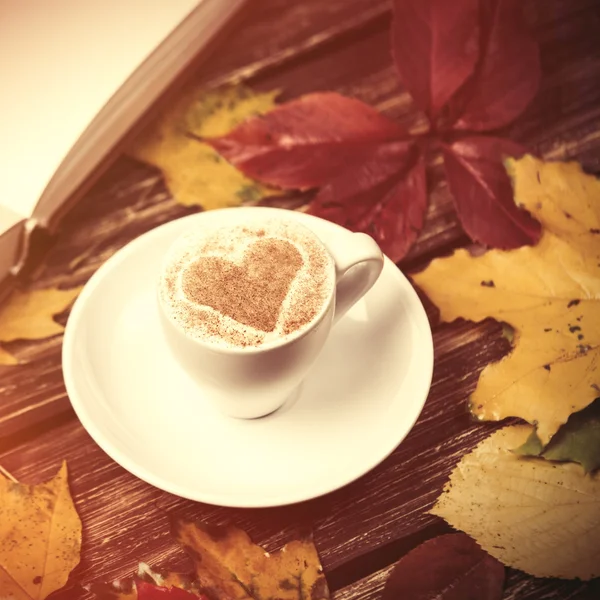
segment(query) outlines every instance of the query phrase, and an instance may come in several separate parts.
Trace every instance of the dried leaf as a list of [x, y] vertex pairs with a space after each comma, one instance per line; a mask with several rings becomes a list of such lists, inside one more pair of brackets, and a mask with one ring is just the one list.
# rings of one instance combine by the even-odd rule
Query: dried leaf
[[572, 413], [583, 409], [597, 397], [600, 381], [600, 233], [600, 191], [600, 181], [584, 174], [576, 163], [545, 163], [527, 155], [524, 159], [508, 161], [514, 181], [516, 202], [536, 215], [546, 229], [537, 246], [520, 248], [511, 252], [491, 251], [480, 257], [473, 257], [465, 250], [459, 250], [450, 258], [434, 260], [426, 270], [413, 278], [440, 309], [442, 319], [448, 322], [460, 317], [476, 321], [490, 317], [509, 324], [515, 329], [514, 348], [510, 355], [483, 370], [471, 402], [473, 413], [481, 419], [499, 420], [514, 415], [536, 424], [539, 437], [545, 445]]
[[539, 459], [525, 459], [517, 456], [510, 450], [524, 443], [533, 428], [524, 425], [507, 427], [494, 433], [463, 458], [453, 471], [444, 491], [431, 512], [445, 519], [450, 525], [465, 532], [472, 537], [488, 552], [506, 565], [519, 569], [538, 577], [550, 577], [591, 579], [600, 575], [600, 542], [598, 536], [600, 525], [600, 476], [584, 476], [581, 466], [567, 463], [558, 465]]
[[[422, 227], [427, 202], [425, 176], [419, 159], [405, 160], [411, 147], [426, 144], [424, 140], [411, 139], [401, 126], [362, 102], [331, 92], [318, 92], [283, 104], [264, 115], [250, 118], [225, 135], [194, 132], [249, 177], [288, 190], [323, 188], [308, 210], [357, 231], [369, 232], [395, 262], [404, 257]], [[397, 70], [418, 105], [426, 111], [435, 134], [449, 130], [495, 128], [515, 118], [536, 93], [540, 75], [538, 47], [525, 31], [519, 0], [493, 0], [483, 3], [476, 0], [394, 0], [394, 20], [392, 28], [392, 48]], [[538, 240], [539, 224], [513, 205], [511, 187], [501, 162], [506, 154], [513, 155], [516, 144], [490, 138], [466, 138], [444, 148], [448, 178], [465, 231], [477, 242], [508, 249]], [[458, 139], [455, 133], [442, 139]]]
[[66, 463], [64, 463], [55, 478], [46, 483], [32, 486], [12, 482], [0, 475], [0, 591], [4, 597], [14, 600], [42, 600], [66, 584], [70, 572], [79, 563], [81, 543], [81, 523], [69, 492]]
[[310, 213], [337, 223], [353, 231], [362, 231], [376, 238], [383, 252], [396, 263], [406, 254], [422, 228], [427, 207], [427, 191], [424, 158], [414, 159], [414, 147], [401, 141], [380, 146], [373, 157], [358, 167], [349, 170], [322, 188], [309, 209]]
[[332, 93], [315, 93], [280, 106], [263, 117], [251, 119], [226, 136], [212, 140], [212, 144], [229, 160], [248, 175], [269, 183], [287, 188], [323, 187], [309, 208], [310, 213], [330, 220], [355, 231], [363, 231], [373, 236], [392, 260], [397, 261], [404, 256], [422, 228], [427, 202], [427, 195], [424, 162], [416, 158], [417, 148], [413, 143], [396, 139], [405, 135], [401, 127], [361, 102]]
[[173, 535], [184, 547], [194, 562], [200, 589], [210, 597], [225, 598], [233, 600], [301, 600], [307, 598], [314, 600], [327, 600], [330, 596], [315, 547], [311, 541], [294, 541], [275, 553], [270, 554], [253, 544], [246, 533], [233, 527], [210, 527], [186, 521], [176, 521], [173, 525]]
[[[521, 114], [537, 93], [541, 77], [541, 70], [538, 45], [525, 26], [522, 0], [493, 0], [481, 3], [480, 20], [482, 28], [482, 45], [481, 56], [473, 77], [452, 102], [463, 106], [461, 115], [454, 124], [454, 129], [477, 131], [488, 131], [505, 126]], [[451, 108], [450, 113], [457, 109]]]
[[248, 176], [269, 184], [288, 189], [304, 189], [321, 186], [369, 160], [380, 144], [395, 140], [406, 135], [400, 125], [384, 116], [371, 107], [357, 100], [345, 97], [333, 92], [312, 93], [278, 106], [264, 116], [251, 118], [226, 135], [207, 141], [230, 162]]
[[540, 457], [553, 461], [570, 461], [580, 463], [586, 472], [592, 472], [600, 467], [600, 398], [597, 398], [594, 402], [584, 409], [571, 415], [566, 424], [562, 426], [545, 448], [534, 429], [525, 443], [514, 451], [519, 455]]
[[[253, 544], [246, 533], [233, 527], [211, 527], [187, 521], [173, 521], [172, 532], [175, 538], [191, 556], [196, 570], [192, 577], [174, 573], [162, 573], [154, 571], [141, 562], [136, 579], [110, 584], [94, 584], [88, 588], [100, 600], [149, 600], [156, 598], [183, 600], [188, 597], [206, 600], [214, 598], [232, 600], [327, 600], [330, 596], [315, 547], [312, 541], [294, 541], [275, 553], [270, 554]], [[186, 589], [187, 596], [179, 595], [178, 589]], [[140, 585], [140, 580], [153, 585], [147, 586]]]
[[[28, 291], [14, 291], [0, 308], [0, 342], [8, 342], [20, 339], [41, 339], [62, 333], [65, 328], [53, 320], [53, 316], [61, 313], [71, 304], [81, 290], [81, 287], [64, 290], [52, 288]], [[16, 359], [0, 348], [0, 364], [8, 365], [17, 363]]]
[[477, 543], [464, 534], [459, 533], [439, 536], [425, 542], [400, 559], [390, 574], [383, 591], [382, 600], [428, 600], [434, 598], [438, 600], [501, 600], [503, 593], [505, 571], [504, 566], [480, 548]]
[[14, 291], [0, 310], [0, 341], [7, 342], [22, 339], [40, 339], [64, 332], [64, 327], [53, 320], [53, 316], [62, 312], [69, 306], [81, 291], [81, 287], [64, 290], [52, 288], [28, 291]]
[[449, 186], [463, 228], [472, 240], [496, 248], [509, 249], [536, 242], [541, 234], [539, 224], [525, 211], [514, 205], [512, 185], [502, 162], [507, 157], [524, 155], [525, 150], [519, 145], [507, 140], [482, 136], [465, 138], [443, 148], [445, 168]]
[[201, 205], [205, 210], [239, 205], [246, 201], [254, 201], [276, 192], [246, 177], [225, 161], [208, 145], [199, 141], [196, 137], [211, 137], [225, 134], [248, 117], [265, 112], [274, 106], [274, 101], [279, 92], [254, 93], [248, 88], [239, 86], [206, 92], [196, 89], [189, 90], [160, 115], [134, 142], [129, 152], [133, 157], [158, 167], [162, 171], [168, 188], [179, 203], [186, 205]]
[[451, 2], [444, 0], [394, 0], [394, 20], [392, 26], [392, 51], [396, 66], [401, 79], [419, 107], [433, 119], [473, 72], [479, 55], [478, 0], [455, 0]]

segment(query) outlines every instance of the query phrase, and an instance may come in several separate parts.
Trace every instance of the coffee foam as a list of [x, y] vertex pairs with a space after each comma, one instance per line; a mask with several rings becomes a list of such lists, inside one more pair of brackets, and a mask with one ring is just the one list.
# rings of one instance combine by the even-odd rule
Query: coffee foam
[[[268, 219], [248, 223], [189, 231], [181, 236], [170, 249], [165, 258], [159, 285], [161, 302], [169, 318], [180, 326], [190, 337], [225, 348], [241, 348], [266, 346], [298, 336], [313, 323], [331, 297], [335, 283], [335, 272], [333, 260], [316, 236], [308, 229], [291, 221]], [[247, 286], [237, 285], [234, 280], [239, 277], [242, 268], [254, 278]], [[211, 296], [216, 281], [228, 292], [222, 297]], [[206, 304], [194, 300], [194, 285], [202, 299], [213, 298]], [[272, 312], [278, 308], [277, 297], [284, 298], [277, 313]], [[263, 294], [255, 293], [253, 298], [250, 291], [265, 290]], [[274, 277], [267, 276], [271, 267]], [[212, 264], [213, 272], [206, 271]], [[284, 290], [286, 278], [289, 284]]]

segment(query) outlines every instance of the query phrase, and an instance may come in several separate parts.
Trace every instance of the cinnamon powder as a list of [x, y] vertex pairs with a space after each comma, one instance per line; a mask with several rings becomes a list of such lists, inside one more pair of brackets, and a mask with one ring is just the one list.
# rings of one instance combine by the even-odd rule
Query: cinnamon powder
[[182, 289], [187, 298], [196, 304], [208, 306], [240, 323], [266, 333], [274, 330], [277, 324], [282, 304], [288, 293], [291, 284], [303, 263], [302, 257], [297, 249], [291, 244], [283, 240], [263, 238], [253, 243], [246, 252], [243, 263], [239, 266], [232, 262], [222, 258], [213, 256], [200, 258], [186, 269], [182, 281]]
[[[258, 226], [236, 226], [210, 232], [190, 232], [172, 249], [162, 276], [161, 292], [172, 317], [191, 336], [201, 339], [220, 341], [228, 346], [243, 347], [260, 346], [270, 336], [282, 337], [290, 335], [306, 326], [314, 319], [330, 296], [334, 283], [332, 276], [332, 260], [316, 238], [306, 234], [301, 227], [276, 220]], [[241, 243], [245, 250], [242, 256], [237, 253]], [[236, 261], [228, 260], [232, 254], [238, 257]]]

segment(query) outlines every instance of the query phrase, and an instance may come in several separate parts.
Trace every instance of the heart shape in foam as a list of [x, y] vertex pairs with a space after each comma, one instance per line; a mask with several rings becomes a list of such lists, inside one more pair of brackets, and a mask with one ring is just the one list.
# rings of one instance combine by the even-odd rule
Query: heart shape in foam
[[287, 241], [274, 238], [263, 238], [249, 245], [240, 264], [215, 256], [202, 257], [190, 264], [182, 274], [182, 291], [189, 300], [199, 305], [205, 305], [241, 324], [249, 326], [266, 333], [274, 330], [277, 324], [283, 303], [288, 294], [291, 285], [303, 264], [302, 256], [296, 247]]

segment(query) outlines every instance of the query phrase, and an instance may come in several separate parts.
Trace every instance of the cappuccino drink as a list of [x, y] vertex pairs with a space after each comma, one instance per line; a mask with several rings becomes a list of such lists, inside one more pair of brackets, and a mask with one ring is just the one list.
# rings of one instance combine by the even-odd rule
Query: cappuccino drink
[[216, 227], [199, 227], [182, 235], [169, 250], [162, 268], [158, 292], [165, 315], [189, 337], [197, 341], [225, 349], [252, 349], [272, 347], [300, 336], [322, 316], [332, 300], [336, 283], [334, 261], [319, 239], [307, 228], [291, 220], [270, 218]]

